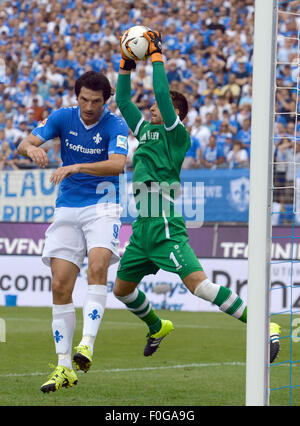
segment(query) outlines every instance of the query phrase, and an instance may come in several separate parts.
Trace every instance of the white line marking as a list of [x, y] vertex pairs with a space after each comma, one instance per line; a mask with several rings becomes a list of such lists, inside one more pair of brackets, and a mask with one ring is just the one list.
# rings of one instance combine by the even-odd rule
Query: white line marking
[[[102, 325], [102, 329], [106, 325], [130, 327], [145, 327], [144, 323], [124, 322], [110, 321], [106, 321], [104, 320]], [[9, 317], [5, 319], [7, 322], [12, 321], [16, 321], [23, 322], [21, 321], [32, 322], [39, 322], [37, 323], [46, 322], [50, 324], [51, 324], [51, 318], [47, 319], [30, 318], [14, 317]], [[207, 325], [187, 324], [175, 324], [175, 328], [184, 328], [207, 329], [216, 329], [214, 328], [216, 327]], [[83, 320], [79, 319], [77, 321], [77, 325], [83, 323]], [[234, 327], [227, 327], [227, 329], [237, 329]]]
[[[196, 363], [180, 365], [164, 366], [147, 367], [133, 368], [123, 368], [109, 369], [93, 370], [89, 371], [89, 374], [94, 373], [117, 373], [137, 371], [145, 371], [162, 370], [173, 369], [196, 368], [202, 368], [232, 366], [245, 366], [245, 362], [226, 362], [222, 363]], [[10, 377], [25, 377], [46, 375], [50, 373], [36, 372], [31, 373], [19, 373], [1, 374], [0, 376], [1, 378]], [[84, 374], [84, 372], [79, 371], [78, 374]]]

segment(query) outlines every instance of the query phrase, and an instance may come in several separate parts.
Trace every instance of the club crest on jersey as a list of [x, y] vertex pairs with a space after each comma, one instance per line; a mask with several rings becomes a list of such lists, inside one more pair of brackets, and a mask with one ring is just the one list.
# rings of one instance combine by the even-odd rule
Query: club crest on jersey
[[97, 144], [99, 144], [101, 142], [102, 138], [99, 133], [99, 131], [93, 138], [94, 142]]

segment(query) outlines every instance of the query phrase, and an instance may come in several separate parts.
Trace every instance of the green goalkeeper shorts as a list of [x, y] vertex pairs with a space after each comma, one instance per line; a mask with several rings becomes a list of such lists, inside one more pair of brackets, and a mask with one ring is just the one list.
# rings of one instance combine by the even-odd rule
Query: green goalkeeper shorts
[[167, 219], [163, 217], [156, 217], [154, 218], [139, 218], [133, 223], [132, 228], [133, 232], [130, 239], [129, 244], [126, 248], [120, 262], [117, 277], [122, 280], [139, 283], [145, 275], [156, 274], [159, 269], [161, 269], [178, 274], [182, 279], [191, 273], [197, 271], [204, 271], [195, 253], [190, 246], [187, 232], [184, 221], [182, 217], [171, 217]]

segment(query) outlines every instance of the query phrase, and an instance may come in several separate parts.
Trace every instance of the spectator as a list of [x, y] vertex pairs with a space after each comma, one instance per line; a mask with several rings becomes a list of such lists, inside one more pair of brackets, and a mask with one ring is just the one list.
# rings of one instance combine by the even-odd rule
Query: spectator
[[236, 77], [236, 82], [241, 88], [246, 84], [249, 82], [250, 70], [246, 68], [246, 60], [244, 59], [239, 59], [238, 62], [238, 67], [236, 71], [234, 71], [234, 73]]
[[230, 98], [233, 100], [237, 100], [238, 99], [241, 92], [241, 89], [239, 84], [237, 83], [236, 79], [236, 74], [234, 73], [230, 73], [229, 76], [228, 83], [224, 86], [222, 88], [220, 92], [220, 95], [223, 96], [228, 96], [228, 92], [230, 94]]
[[17, 113], [17, 109], [15, 108], [13, 103], [11, 100], [7, 99], [4, 100], [4, 105], [5, 119], [9, 119], [13, 120]]
[[170, 84], [175, 81], [182, 81], [183, 77], [181, 70], [178, 67], [175, 59], [171, 59], [167, 64], [166, 68], [166, 72], [169, 83]]
[[222, 121], [223, 115], [223, 113], [225, 110], [230, 112], [231, 108], [231, 106], [225, 96], [219, 96], [216, 101], [216, 105], [218, 114], [218, 118]]
[[45, 101], [49, 96], [50, 92], [50, 88], [52, 85], [52, 84], [47, 78], [47, 74], [45, 73], [44, 72], [41, 76], [36, 79], [37, 89], [38, 87], [38, 93], [42, 98]]
[[291, 141], [293, 141], [295, 139], [296, 135], [295, 131], [296, 129], [295, 122], [290, 121], [289, 123], [288, 121], [285, 127], [285, 136]]
[[229, 144], [231, 149], [232, 140], [233, 136], [230, 130], [228, 122], [222, 122], [220, 128], [221, 129], [217, 132], [216, 133], [216, 141], [218, 145], [222, 146], [223, 151], [224, 150], [225, 144]]
[[213, 98], [210, 93], [209, 95], [205, 96], [204, 101], [204, 105], [200, 107], [200, 115], [203, 123], [204, 122], [205, 122], [206, 115], [207, 113], [211, 113], [214, 111], [215, 107], [215, 105], [213, 101]]
[[[182, 169], [191, 169], [197, 167], [199, 164], [199, 150], [201, 149], [200, 144], [197, 138], [193, 136], [191, 136], [191, 146], [187, 152], [186, 153], [185, 158], [182, 165]], [[191, 127], [187, 126], [187, 129], [190, 134], [192, 130]]]
[[22, 81], [29, 85], [33, 82], [34, 78], [33, 74], [30, 69], [28, 64], [24, 64], [19, 71], [17, 80], [17, 84], [21, 82]]
[[69, 86], [64, 92], [62, 96], [62, 106], [64, 107], [73, 106], [77, 105], [77, 101], [76, 96], [74, 92], [74, 88], [73, 86]]
[[242, 147], [246, 149], [250, 155], [251, 134], [251, 123], [250, 118], [245, 118], [242, 123], [242, 127], [238, 132], [236, 136], [236, 139], [240, 141], [242, 143]]
[[0, 129], [0, 170], [2, 170], [6, 169], [10, 170], [12, 169], [16, 171], [17, 167], [14, 163], [13, 158], [13, 151], [11, 147], [9, 142], [7, 141], [5, 137], [5, 133], [3, 129]]
[[242, 105], [237, 108], [236, 119], [240, 128], [241, 128], [244, 120], [247, 119], [251, 119], [251, 105], [246, 103]]
[[49, 65], [49, 67], [46, 73], [46, 80], [54, 86], [60, 88], [62, 87], [64, 82], [64, 78], [62, 74], [58, 72], [58, 68], [56, 67], [55, 63], [51, 62]]
[[145, 101], [147, 98], [145, 92], [143, 88], [143, 83], [138, 81], [136, 84], [135, 88], [135, 92], [132, 98], [132, 101], [137, 105], [139, 109], [144, 109], [146, 105], [145, 106]]
[[22, 140], [26, 137], [28, 136], [29, 132], [27, 129], [27, 121], [23, 119], [22, 119], [19, 124], [18, 129], [20, 131], [19, 136], [16, 142], [16, 144], [17, 146], [20, 142]]
[[14, 150], [17, 146], [21, 140], [22, 136], [22, 131], [13, 126], [13, 120], [14, 119], [10, 118], [6, 120], [6, 125], [4, 129], [5, 135], [5, 140], [9, 143], [12, 150]]
[[21, 104], [17, 109], [17, 113], [13, 118], [13, 123], [15, 127], [19, 128], [21, 122], [26, 122], [27, 120], [26, 110], [26, 106], [23, 104]]
[[286, 122], [291, 122], [295, 121], [296, 102], [295, 104], [295, 102], [290, 95], [289, 90], [285, 89], [278, 89], [276, 92], [276, 98], [277, 102], [276, 105], [276, 109], [278, 113], [284, 114], [284, 118]]
[[189, 106], [189, 111], [187, 117], [187, 125], [192, 126], [194, 125], [196, 117], [198, 116], [198, 109], [195, 107], [194, 102], [194, 97], [191, 93], [189, 96], [187, 96], [190, 107]]
[[28, 108], [32, 108], [33, 106], [33, 99], [36, 99], [37, 101], [37, 105], [40, 107], [42, 107], [44, 103], [44, 99], [43, 98], [38, 92], [38, 87], [37, 83], [32, 83], [30, 86], [30, 95], [25, 98], [24, 101], [26, 107]]
[[235, 140], [233, 143], [232, 149], [227, 155], [226, 160], [228, 164], [229, 168], [249, 167], [249, 157], [248, 152], [247, 150], [243, 148], [243, 145], [241, 141]]
[[211, 136], [211, 131], [208, 126], [204, 125], [203, 124], [201, 116], [197, 116], [195, 119], [194, 123], [191, 130], [191, 136], [196, 138], [198, 141], [201, 149], [203, 149], [208, 145], [210, 136]]
[[43, 106], [39, 106], [38, 103], [38, 98], [33, 98], [33, 103], [32, 107], [28, 110], [28, 114], [33, 114], [33, 119], [38, 122], [39, 121], [41, 121], [42, 113], [45, 109], [47, 107]]
[[212, 113], [207, 113], [206, 116], [204, 125], [210, 130], [210, 133], [214, 133], [219, 131], [220, 125], [220, 121], [214, 119], [216, 114], [215, 111]]
[[35, 118], [35, 113], [33, 109], [29, 109], [27, 112], [27, 120], [26, 122], [28, 131], [31, 132], [38, 124], [38, 122], [39, 120]]
[[216, 141], [216, 136], [211, 134], [208, 145], [205, 148], [200, 150], [199, 154], [200, 164], [205, 168], [209, 168], [214, 169], [224, 163], [225, 160], [224, 153], [221, 146], [217, 146]]
[[[239, 129], [237, 121], [232, 119], [231, 116], [230, 112], [226, 109], [224, 109], [222, 114], [221, 121], [222, 122], [227, 124], [228, 125], [229, 133], [230, 131], [232, 135], [236, 135]], [[232, 103], [231, 106], [232, 108]]]
[[148, 75], [144, 66], [142, 65], [141, 65], [137, 73], [137, 79], [141, 81], [143, 86], [146, 91], [152, 91], [152, 75]]
[[108, 63], [107, 66], [106, 73], [105, 71], [106, 76], [110, 82], [110, 83], [112, 87], [116, 87], [118, 73], [115, 71], [112, 63]]
[[17, 88], [16, 93], [10, 98], [14, 101], [19, 105], [23, 104], [26, 106], [28, 98], [29, 98], [30, 94], [30, 92], [29, 87], [25, 81], [21, 81], [21, 82], [17, 84]]
[[[57, 100], [59, 96], [58, 93], [57, 89], [55, 86], [51, 86], [49, 91], [49, 95], [45, 101], [44, 100], [44, 105], [50, 113], [55, 109], [59, 109], [57, 107]], [[39, 120], [42, 118], [37, 118], [37, 117], [35, 118]]]

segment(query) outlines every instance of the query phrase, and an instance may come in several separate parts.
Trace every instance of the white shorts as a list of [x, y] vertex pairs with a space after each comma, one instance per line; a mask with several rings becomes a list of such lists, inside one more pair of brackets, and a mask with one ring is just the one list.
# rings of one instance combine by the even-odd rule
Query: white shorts
[[119, 261], [119, 247], [120, 243], [118, 237], [121, 224], [119, 206], [114, 204], [106, 205], [98, 204], [80, 208], [66, 207], [60, 207], [55, 209], [53, 223], [50, 225], [45, 234], [45, 244], [42, 256], [42, 260], [46, 266], [50, 266], [50, 260], [52, 257], [67, 260], [77, 265], [80, 270], [82, 266], [84, 259], [92, 248], [101, 247], [111, 250], [112, 254], [110, 265]]

